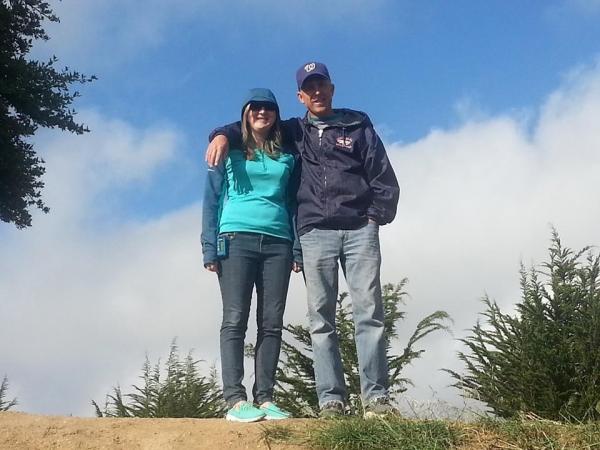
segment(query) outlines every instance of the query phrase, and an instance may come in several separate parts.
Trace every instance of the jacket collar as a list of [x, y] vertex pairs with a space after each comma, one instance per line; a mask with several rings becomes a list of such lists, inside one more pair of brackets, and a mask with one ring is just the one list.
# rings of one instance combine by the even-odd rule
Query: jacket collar
[[[337, 120], [331, 123], [327, 124], [327, 128], [334, 127], [340, 127], [344, 128], [359, 125], [367, 118], [366, 114], [362, 112], [349, 109], [341, 108], [343, 109], [334, 109], [334, 113], [336, 114]], [[308, 111], [305, 115], [303, 120], [305, 124], [309, 125], [313, 125], [308, 117]]]

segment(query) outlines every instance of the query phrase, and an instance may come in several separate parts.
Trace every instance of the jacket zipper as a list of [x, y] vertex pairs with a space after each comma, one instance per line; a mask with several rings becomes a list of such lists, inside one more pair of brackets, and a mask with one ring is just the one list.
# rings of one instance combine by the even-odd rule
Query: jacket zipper
[[327, 180], [325, 160], [323, 153], [322, 144], [322, 136], [325, 129], [318, 129], [319, 143], [319, 152], [321, 159], [322, 163], [321, 164], [323, 173], [324, 187], [323, 195], [324, 207], [325, 216], [328, 217], [327, 210], [327, 192], [326, 194], [327, 186]]

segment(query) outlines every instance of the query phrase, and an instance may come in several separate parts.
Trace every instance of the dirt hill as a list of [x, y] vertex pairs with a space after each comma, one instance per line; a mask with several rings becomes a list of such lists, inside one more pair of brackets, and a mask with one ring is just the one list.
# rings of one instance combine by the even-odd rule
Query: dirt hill
[[[66, 417], [31, 415], [17, 412], [0, 412], [0, 449], [39, 450], [58, 449], [62, 450], [83, 449], [163, 450], [176, 449], [205, 449], [218, 450], [223, 449], [240, 450], [244, 449], [301, 450], [298, 446], [269, 446], [261, 439], [264, 428], [273, 425], [272, 421], [249, 424], [241, 424], [228, 422], [222, 419], [127, 419]], [[305, 429], [310, 421], [297, 419], [284, 422], [300, 430]]]

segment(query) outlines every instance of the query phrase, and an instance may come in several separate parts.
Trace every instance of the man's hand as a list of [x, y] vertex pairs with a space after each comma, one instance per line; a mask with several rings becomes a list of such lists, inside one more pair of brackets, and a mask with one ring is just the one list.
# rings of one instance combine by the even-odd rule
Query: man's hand
[[219, 267], [218, 263], [207, 263], [205, 266], [205, 268], [209, 271], [218, 273], [219, 271]]
[[223, 135], [216, 135], [213, 139], [209, 144], [206, 151], [205, 158], [206, 162], [208, 163], [209, 167], [214, 167], [224, 160], [228, 153], [229, 147], [229, 143], [227, 137]]
[[303, 268], [302, 264], [294, 261], [292, 264], [292, 271], [296, 273], [302, 272]]

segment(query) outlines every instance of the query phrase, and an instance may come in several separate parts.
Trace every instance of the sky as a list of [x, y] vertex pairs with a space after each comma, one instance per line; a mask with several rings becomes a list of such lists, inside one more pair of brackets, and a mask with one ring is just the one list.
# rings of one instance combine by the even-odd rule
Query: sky
[[[41, 129], [32, 140], [46, 164], [44, 199], [51, 213], [34, 212], [33, 227], [20, 231], [10, 224], [0, 223], [0, 374], [9, 376], [9, 396], [19, 398], [17, 409], [29, 413], [93, 416], [92, 399], [100, 403], [116, 384], [126, 392], [137, 383], [145, 357], [164, 360], [175, 337], [183, 355], [192, 350], [204, 371], [219, 361], [220, 296], [216, 277], [203, 268], [200, 244], [203, 187], [206, 171], [203, 157], [210, 129], [238, 119], [244, 93], [251, 87], [269, 87], [275, 92], [284, 118], [305, 114], [296, 97], [295, 69], [312, 59], [327, 63], [335, 86], [334, 106], [366, 110], [384, 142], [402, 188], [396, 221], [382, 228], [382, 282], [396, 282], [408, 277], [406, 314], [395, 349], [401, 350], [420, 318], [436, 310], [446, 310], [453, 319], [450, 332], [431, 335], [422, 344], [425, 353], [404, 372], [414, 383], [403, 397], [418, 406], [441, 402], [460, 407], [462, 401], [443, 368], [461, 371], [460, 340], [477, 321], [486, 293], [508, 313], [520, 299], [518, 264], [539, 265], [546, 259], [553, 225], [566, 246], [576, 249], [600, 243], [600, 126], [600, 0], [408, 2], [403, 0], [255, 1], [154, 0], [50, 1], [61, 22], [47, 25], [50, 41], [36, 43], [30, 57], [44, 59], [55, 53], [62, 66], [99, 77], [96, 82], [78, 87], [82, 95], [76, 102], [77, 119], [92, 130], [81, 136]], [[292, 276], [285, 323], [305, 323], [306, 300], [301, 276]], [[255, 327], [250, 319], [248, 341], [254, 340]]]

